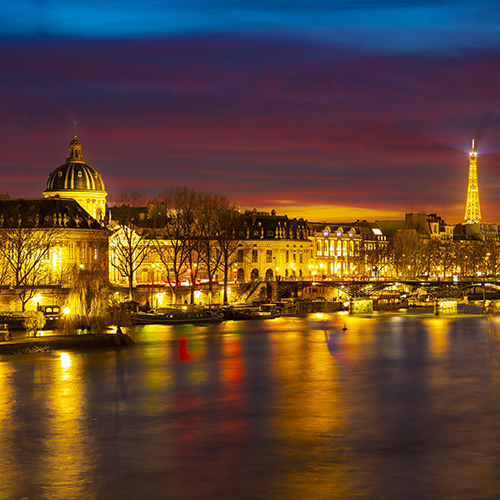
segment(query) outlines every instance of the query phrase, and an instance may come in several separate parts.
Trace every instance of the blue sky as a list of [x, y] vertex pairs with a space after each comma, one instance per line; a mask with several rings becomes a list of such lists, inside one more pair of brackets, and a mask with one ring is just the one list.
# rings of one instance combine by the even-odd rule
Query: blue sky
[[379, 50], [402, 51], [436, 51], [497, 46], [500, 41], [500, 5], [494, 2], [443, 1], [439, 2], [397, 1], [279, 1], [259, 2], [223, 1], [105, 1], [100, 0], [75, 2], [42, 0], [4, 0], [0, 7], [0, 33], [7, 38], [81, 37], [118, 38], [162, 37], [188, 34], [232, 32], [289, 36], [301, 36], [307, 39], [329, 41]]

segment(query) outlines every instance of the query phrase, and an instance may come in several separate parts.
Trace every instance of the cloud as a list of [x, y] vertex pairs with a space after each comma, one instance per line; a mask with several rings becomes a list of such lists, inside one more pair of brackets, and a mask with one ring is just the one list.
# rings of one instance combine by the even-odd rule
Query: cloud
[[[2, 171], [19, 170], [19, 179], [5, 179], [9, 191], [21, 192], [19, 183], [25, 179], [29, 197], [42, 194], [47, 174], [65, 161], [76, 110], [79, 136], [86, 161], [102, 174], [109, 193], [128, 186], [139, 186], [152, 196], [168, 184], [191, 184], [227, 194], [240, 204], [270, 206], [278, 200], [293, 200], [299, 206], [339, 206], [395, 213], [419, 208], [458, 218], [456, 207], [465, 202], [470, 139], [478, 136], [480, 184], [484, 215], [499, 213], [500, 206], [494, 195], [499, 166], [500, 53], [472, 51], [459, 54], [378, 54], [327, 43], [314, 43], [280, 38], [230, 35], [147, 40], [40, 41], [6, 42], [0, 44], [0, 67], [8, 69], [0, 82], [0, 144]], [[43, 178], [37, 192], [31, 179]]]

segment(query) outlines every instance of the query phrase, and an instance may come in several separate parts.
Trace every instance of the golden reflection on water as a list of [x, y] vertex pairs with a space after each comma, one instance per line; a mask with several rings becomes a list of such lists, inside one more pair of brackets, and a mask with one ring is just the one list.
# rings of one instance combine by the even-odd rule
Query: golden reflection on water
[[443, 317], [439, 317], [435, 318], [422, 318], [423, 323], [429, 332], [428, 341], [428, 346], [431, 353], [437, 357], [443, 357], [447, 355], [449, 350], [449, 344], [448, 331], [450, 323], [450, 319]]
[[15, 487], [17, 479], [11, 458], [13, 456], [15, 443], [11, 435], [11, 428], [10, 421], [12, 410], [12, 404], [15, 398], [13, 397], [11, 383], [11, 377], [13, 374], [13, 369], [11, 363], [4, 362], [0, 361], [0, 465], [1, 477], [0, 492], [12, 490]]
[[488, 343], [489, 351], [488, 351], [491, 368], [491, 372], [492, 382], [498, 392], [500, 385], [500, 316], [496, 315], [488, 315]]
[[43, 482], [47, 485], [45, 489], [46, 497], [51, 499], [64, 498], [89, 498], [89, 482], [80, 478], [90, 478], [96, 469], [92, 439], [84, 425], [85, 409], [85, 392], [82, 384], [83, 378], [82, 368], [83, 356], [65, 353], [60, 353], [60, 363], [51, 365], [54, 371], [48, 375], [51, 379], [47, 401], [49, 416], [46, 423], [46, 433], [44, 441], [45, 453], [40, 459], [42, 470]]
[[[321, 478], [327, 478], [324, 483], [319, 482], [314, 486], [318, 498], [330, 491], [336, 491], [336, 498], [344, 498], [340, 493], [343, 487], [345, 468], [341, 463], [341, 451], [333, 444], [342, 426], [343, 413], [342, 402], [339, 393], [339, 360], [331, 355], [325, 337], [325, 330], [309, 330], [306, 323], [301, 331], [288, 331], [283, 334], [278, 334], [273, 337], [277, 354], [276, 359], [276, 371], [283, 385], [279, 398], [280, 419], [277, 425], [285, 436], [307, 456], [300, 459], [316, 461], [318, 455], [330, 454], [330, 461], [326, 460], [328, 470], [322, 471]], [[287, 472], [286, 483], [293, 493], [292, 498], [307, 498], [311, 490], [311, 480], [318, 480], [318, 471], [301, 467], [294, 467], [292, 463]]]

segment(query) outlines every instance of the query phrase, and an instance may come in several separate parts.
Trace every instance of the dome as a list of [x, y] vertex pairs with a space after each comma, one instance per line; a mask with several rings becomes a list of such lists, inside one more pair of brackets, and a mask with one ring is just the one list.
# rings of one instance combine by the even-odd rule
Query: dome
[[100, 175], [91, 167], [85, 163], [81, 151], [81, 143], [77, 140], [76, 135], [69, 145], [69, 155], [65, 163], [53, 171], [49, 176], [45, 192], [74, 190], [81, 191], [105, 191], [104, 184]]
[[93, 168], [86, 164], [81, 152], [81, 144], [75, 135], [69, 146], [69, 154], [65, 163], [57, 168], [50, 174], [47, 182], [46, 189], [43, 194], [45, 198], [51, 198], [56, 197], [73, 199], [78, 202], [83, 209], [98, 221], [102, 221], [106, 212], [106, 198], [107, 194], [101, 176]]
[[46, 191], [77, 190], [105, 191], [104, 184], [99, 174], [91, 167], [84, 163], [79, 163], [67, 162], [59, 167], [51, 173], [47, 182], [47, 186]]

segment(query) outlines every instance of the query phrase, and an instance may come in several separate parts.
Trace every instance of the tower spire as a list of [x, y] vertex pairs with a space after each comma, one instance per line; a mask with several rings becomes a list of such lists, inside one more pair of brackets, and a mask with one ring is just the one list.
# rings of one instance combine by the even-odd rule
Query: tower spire
[[482, 219], [479, 200], [479, 194], [477, 172], [477, 153], [474, 149], [474, 138], [472, 141], [472, 150], [469, 155], [469, 173], [467, 195], [464, 223], [478, 223], [482, 222]]

